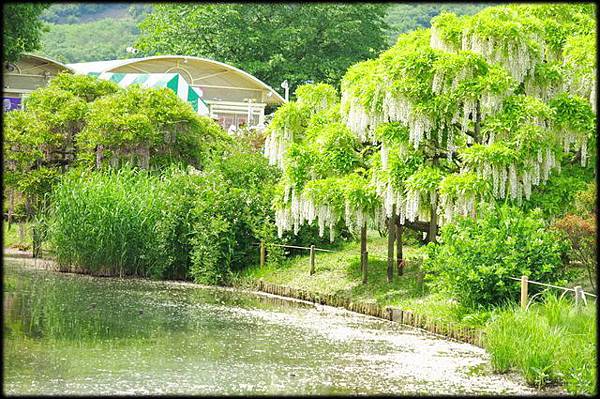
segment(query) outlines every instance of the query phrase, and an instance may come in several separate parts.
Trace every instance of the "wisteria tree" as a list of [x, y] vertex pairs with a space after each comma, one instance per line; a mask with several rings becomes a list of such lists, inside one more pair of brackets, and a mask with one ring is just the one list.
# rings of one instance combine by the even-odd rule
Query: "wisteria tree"
[[518, 203], [530, 196], [532, 187], [546, 181], [552, 171], [560, 171], [560, 160], [571, 151], [575, 151], [583, 166], [588, 162], [587, 149], [594, 142], [595, 118], [592, 107], [595, 102], [595, 37], [594, 7], [589, 5], [518, 5], [489, 8], [471, 17], [458, 17], [452, 14], [443, 14], [432, 20], [432, 29], [413, 32], [400, 37], [397, 44], [377, 59], [355, 65], [347, 73], [342, 84], [342, 119], [360, 140], [380, 145], [381, 168], [373, 174], [388, 217], [393, 218], [397, 212], [399, 225], [417, 222], [428, 223], [429, 240], [434, 241], [439, 225], [452, 220], [455, 215], [476, 215], [480, 203], [501, 199]]
[[369, 167], [376, 149], [368, 143], [363, 145], [340, 120], [338, 93], [328, 84], [302, 85], [296, 90], [297, 101], [286, 104], [278, 110], [268, 128], [265, 151], [270, 163], [278, 165], [283, 171], [279, 194], [275, 201], [277, 226], [279, 237], [286, 230], [293, 230], [296, 235], [303, 224], [317, 222], [321, 237], [328, 228], [330, 240], [334, 240], [336, 231], [345, 226], [361, 238], [361, 268], [363, 272], [363, 282], [367, 281], [367, 225], [379, 226], [381, 202], [370, 179]]
[[[9, 224], [16, 209], [23, 208], [25, 215], [20, 220], [33, 220], [47, 205], [46, 196], [67, 169], [75, 164], [97, 169], [109, 165], [116, 167], [126, 162], [145, 168], [156, 168], [172, 163], [190, 164], [200, 169], [214, 153], [222, 153], [225, 144], [230, 140], [222, 129], [209, 118], [198, 116], [188, 104], [182, 101], [169, 89], [144, 89], [134, 86], [124, 89], [112, 82], [91, 77], [68, 74], [60, 74], [51, 80], [48, 86], [35, 90], [26, 100], [24, 110], [13, 111], [6, 114], [3, 122], [5, 143], [3, 155], [6, 201]], [[38, 242], [34, 240], [34, 255], [37, 255]], [[38, 234], [34, 224], [33, 233]]]
[[[590, 4], [513, 5], [488, 8], [473, 16], [460, 17], [446, 12], [433, 19], [432, 28], [401, 35], [396, 45], [376, 59], [359, 63], [349, 69], [342, 82], [340, 118], [365, 148], [379, 153], [378, 157], [363, 160], [362, 180], [352, 179], [366, 190], [376, 188], [371, 220], [381, 223], [387, 217], [390, 237], [389, 251], [393, 251], [393, 224], [400, 239], [403, 225], [427, 232], [428, 240], [435, 241], [438, 227], [459, 215], [476, 216], [482, 203], [499, 200], [517, 203], [529, 198], [532, 188], [547, 180], [551, 173], [560, 172], [561, 160], [574, 159], [584, 165], [590, 165], [587, 149], [595, 145], [595, 6]], [[309, 119], [318, 112], [304, 109], [302, 98], [297, 103], [286, 105], [275, 118], [267, 147], [271, 157], [286, 169], [286, 163], [305, 165], [299, 174], [311, 180], [311, 185], [320, 181], [309, 166], [315, 163], [296, 149], [296, 141], [304, 140], [304, 146], [316, 145], [315, 137], [302, 133], [309, 130]], [[280, 230], [296, 226], [304, 221], [303, 206], [280, 207], [278, 222]], [[292, 203], [306, 204], [308, 192], [294, 180], [287, 180], [285, 194], [292, 190]], [[323, 209], [323, 223], [335, 229], [335, 212], [326, 213], [327, 205], [313, 203], [307, 209]], [[388, 275], [391, 280], [392, 255], [388, 253]], [[330, 109], [331, 119], [327, 126], [337, 121], [338, 115]], [[297, 122], [296, 131], [282, 120]], [[364, 220], [357, 217], [346, 218], [346, 223]], [[292, 119], [303, 112], [304, 118]], [[290, 199], [287, 193], [282, 204]]]

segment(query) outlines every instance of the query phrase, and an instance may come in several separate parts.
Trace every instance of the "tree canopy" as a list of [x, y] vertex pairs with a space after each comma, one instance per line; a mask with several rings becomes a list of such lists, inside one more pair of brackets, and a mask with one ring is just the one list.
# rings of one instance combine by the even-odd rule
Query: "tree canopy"
[[[397, 44], [375, 59], [361, 62], [349, 68], [341, 84], [341, 99], [338, 106], [331, 90], [313, 89], [311, 96], [298, 92], [298, 102], [288, 104], [277, 111], [268, 132], [266, 155], [284, 170], [276, 221], [281, 232], [315, 220], [333, 230], [343, 214], [348, 226], [361, 225], [367, 217], [376, 225], [397, 213], [401, 224], [419, 222], [429, 224], [430, 239], [435, 239], [438, 226], [452, 220], [456, 215], [475, 216], [483, 203], [499, 200], [517, 204], [530, 197], [532, 188], [547, 180], [551, 174], [560, 172], [561, 162], [574, 158], [583, 165], [590, 165], [587, 149], [595, 145], [595, 6], [590, 4], [512, 5], [487, 8], [475, 15], [462, 17], [446, 12], [433, 19], [431, 29], [422, 29], [399, 36]], [[338, 138], [353, 143], [342, 129], [349, 129], [357, 140], [352, 145], [337, 147], [345, 156], [333, 155], [326, 145], [328, 132], [339, 125]], [[344, 160], [346, 168], [333, 167], [329, 160]]]
[[385, 23], [386, 6], [374, 4], [172, 4], [156, 5], [153, 10], [140, 25], [141, 33], [136, 48], [145, 55], [176, 54], [200, 56], [232, 64], [254, 75], [279, 90], [281, 81], [288, 80], [291, 86], [295, 87], [309, 80], [324, 82], [337, 85], [346, 69], [354, 63], [377, 55], [386, 46]]
[[3, 56], [6, 61], [17, 61], [22, 53], [33, 51], [40, 47], [40, 39], [42, 32], [43, 24], [39, 17], [43, 10], [48, 7], [48, 4], [40, 3], [14, 3], [3, 5]]
[[63, 73], [52, 79], [47, 87], [37, 89], [25, 100], [25, 109], [8, 113], [4, 117], [4, 167], [6, 188], [12, 193], [16, 193], [31, 204], [32, 209], [41, 205], [41, 201], [67, 168], [74, 165], [81, 165], [90, 168], [103, 168], [108, 165], [117, 166], [126, 162], [145, 168], [156, 168], [175, 163], [191, 165], [200, 170], [215, 153], [223, 149], [221, 145], [229, 140], [224, 131], [210, 119], [197, 115], [189, 104], [179, 99], [175, 93], [168, 89], [143, 89], [135, 85], [123, 89], [114, 83], [87, 76], [74, 75]]

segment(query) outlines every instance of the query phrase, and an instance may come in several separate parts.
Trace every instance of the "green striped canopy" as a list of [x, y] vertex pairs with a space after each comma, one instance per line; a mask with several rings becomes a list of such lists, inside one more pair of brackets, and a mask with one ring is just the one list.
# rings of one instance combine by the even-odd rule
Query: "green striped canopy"
[[180, 74], [176, 73], [132, 73], [90, 72], [88, 75], [115, 82], [122, 87], [126, 87], [132, 84], [138, 84], [142, 87], [146, 88], [155, 87], [166, 87], [172, 90], [182, 99], [190, 103], [195, 111], [202, 115], [209, 116], [209, 110], [207, 105], [201, 98], [202, 94], [201, 90], [190, 86]]

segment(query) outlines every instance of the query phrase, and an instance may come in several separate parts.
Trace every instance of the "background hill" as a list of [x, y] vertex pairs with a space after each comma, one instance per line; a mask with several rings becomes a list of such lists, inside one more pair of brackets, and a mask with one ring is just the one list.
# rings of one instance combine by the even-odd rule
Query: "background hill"
[[[53, 4], [40, 17], [47, 25], [48, 30], [43, 35], [40, 53], [65, 63], [81, 62], [133, 57], [126, 50], [128, 46], [133, 46], [139, 33], [137, 25], [152, 9], [152, 4], [124, 3], [72, 3], [68, 4]], [[389, 25], [388, 36], [392, 45], [399, 34], [421, 27], [430, 27], [430, 19], [443, 11], [450, 11], [459, 15], [472, 14], [491, 4], [462, 3], [458, 4], [438, 4], [434, 3], [414, 4], [390, 4], [387, 19]]]

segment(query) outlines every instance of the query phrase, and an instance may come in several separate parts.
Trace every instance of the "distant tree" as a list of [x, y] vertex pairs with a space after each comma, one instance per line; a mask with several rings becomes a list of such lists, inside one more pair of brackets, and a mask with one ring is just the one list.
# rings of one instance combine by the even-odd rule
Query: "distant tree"
[[385, 17], [387, 5], [373, 4], [166, 4], [155, 6], [153, 11], [140, 25], [141, 34], [136, 47], [144, 55], [174, 54], [200, 56], [232, 64], [254, 75], [281, 91], [280, 83], [287, 79], [293, 89], [306, 81], [319, 81], [337, 86], [345, 70], [355, 62], [376, 56], [386, 45]]
[[445, 11], [451, 12], [457, 15], [471, 15], [479, 12], [482, 8], [492, 6], [493, 3], [476, 4], [462, 3], [464, 4], [442, 3], [429, 3], [413, 4], [409, 3], [407, 4], [394, 4], [390, 6], [386, 17], [386, 21], [389, 25], [388, 32], [390, 43], [394, 43], [399, 35], [416, 29], [421, 27], [426, 28], [431, 28], [430, 19]]
[[41, 53], [47, 56], [62, 62], [69, 63], [128, 58], [132, 55], [126, 51], [127, 47], [134, 46], [138, 32], [135, 20], [130, 16], [120, 19], [103, 19], [91, 22], [74, 24], [48, 24], [49, 30], [42, 37]]
[[40, 46], [40, 39], [43, 27], [43, 22], [39, 20], [39, 16], [44, 9], [48, 7], [48, 4], [40, 3], [31, 3], [29, 4], [7, 4], [3, 6], [3, 12], [4, 16], [3, 21], [3, 56], [6, 61], [17, 61], [22, 53], [37, 50]]

